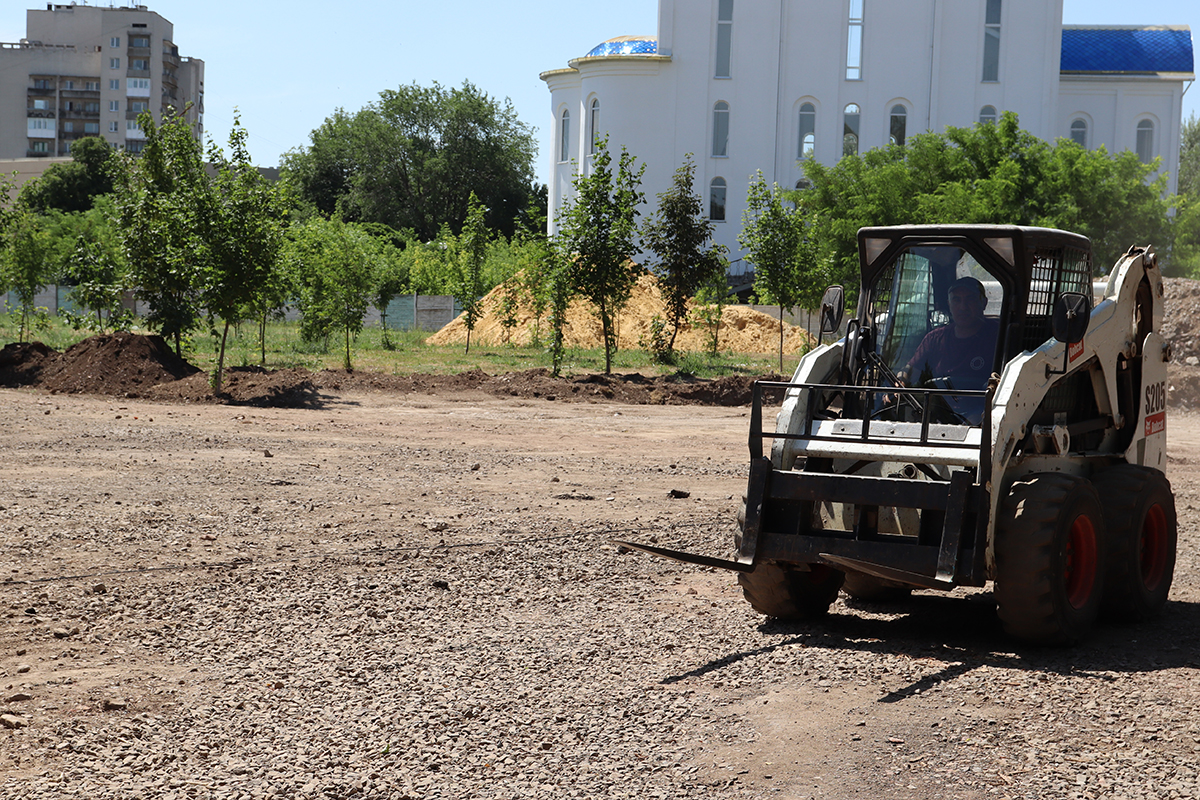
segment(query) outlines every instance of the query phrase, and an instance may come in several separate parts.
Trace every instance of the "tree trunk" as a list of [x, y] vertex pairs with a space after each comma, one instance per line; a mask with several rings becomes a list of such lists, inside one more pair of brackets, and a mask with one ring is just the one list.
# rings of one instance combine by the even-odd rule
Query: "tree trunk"
[[213, 387], [214, 395], [220, 395], [223, 383], [223, 367], [227, 337], [230, 325], [227, 319], [224, 324], [219, 351], [217, 366], [213, 381]]
[[346, 371], [351, 371], [350, 340], [350, 328], [348, 324], [345, 328], [345, 340], [344, 363], [344, 367]]
[[779, 311], [779, 332], [780, 336], [779, 343], [779, 370], [782, 375], [783, 369], [783, 345], [784, 339], [783, 316], [783, 306], [780, 304]]
[[599, 304], [602, 326], [602, 333], [605, 357], [605, 375], [611, 375], [611, 322], [605, 302], [601, 301]]
[[259, 322], [260, 344], [260, 365], [265, 365], [265, 330], [267, 323], [268, 312], [264, 310]]

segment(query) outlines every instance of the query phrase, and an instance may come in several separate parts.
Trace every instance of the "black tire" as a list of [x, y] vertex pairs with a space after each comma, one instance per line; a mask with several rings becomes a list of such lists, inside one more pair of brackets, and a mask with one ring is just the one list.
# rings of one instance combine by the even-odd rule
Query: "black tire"
[[1166, 603], [1173, 577], [1177, 545], [1177, 518], [1170, 483], [1161, 472], [1134, 465], [1120, 465], [1100, 473], [1095, 479], [1096, 488], [1105, 499], [1109, 541], [1105, 591], [1102, 607], [1104, 617], [1125, 621], [1140, 621], [1157, 615]]
[[1103, 511], [1097, 491], [1089, 480], [1057, 473], [1031, 475], [1016, 482], [1003, 503], [997, 524], [995, 545], [996, 569], [994, 592], [1001, 623], [1008, 634], [1027, 641], [1056, 645], [1075, 644], [1089, 633], [1097, 618], [1103, 597], [1106, 536]]
[[770, 564], [759, 564], [752, 573], [739, 573], [738, 580], [746, 599], [755, 610], [765, 615], [785, 620], [804, 620], [817, 618], [827, 613], [829, 607], [836, 598], [845, 573], [822, 564], [811, 564], [809, 572]]
[[911, 595], [913, 587], [901, 583], [854, 571], [846, 571], [844, 583], [841, 588], [850, 597], [867, 602], [877, 602], [881, 603], [898, 602], [908, 599]]

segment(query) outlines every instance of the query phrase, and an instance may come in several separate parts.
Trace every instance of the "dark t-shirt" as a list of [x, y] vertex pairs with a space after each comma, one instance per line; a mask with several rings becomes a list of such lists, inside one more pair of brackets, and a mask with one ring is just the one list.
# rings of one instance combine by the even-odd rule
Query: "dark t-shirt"
[[909, 363], [909, 383], [915, 385], [922, 380], [951, 376], [959, 379], [954, 382], [956, 387], [964, 389], [982, 388], [992, 373], [999, 324], [994, 320], [985, 318], [981, 327], [973, 336], [961, 338], [955, 336], [953, 323], [945, 325], [930, 332], [924, 337]]

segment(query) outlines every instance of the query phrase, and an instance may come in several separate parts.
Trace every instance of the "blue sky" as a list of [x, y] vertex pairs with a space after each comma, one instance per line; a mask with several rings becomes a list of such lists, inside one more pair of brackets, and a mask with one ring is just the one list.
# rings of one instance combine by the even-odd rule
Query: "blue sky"
[[[520, 120], [537, 128], [537, 140], [545, 153], [552, 128], [547, 90], [538, 73], [561, 67], [605, 39], [624, 34], [657, 34], [656, 0], [609, 0], [583, 3], [576, 0], [526, 0], [517, 4], [478, 0], [445, 0], [438, 2], [285, 3], [274, 0], [205, 0], [142, 0], [152, 9], [173, 22], [181, 55], [200, 57], [206, 64], [206, 133], [225, 144], [236, 106], [250, 135], [250, 151], [257, 164], [275, 165], [283, 152], [308, 143], [308, 134], [339, 106], [354, 111], [376, 99], [380, 91], [414, 82], [457, 86], [467, 79], [489, 95], [511, 98]], [[1200, 31], [1200, 0], [1143, 0], [1137, 4], [1115, 0], [1064, 0], [1064, 21], [1069, 24], [1186, 24]], [[0, 15], [0, 41], [16, 42], [26, 33], [23, 7], [38, 8], [38, 4], [10, 4]], [[1193, 86], [1184, 97], [1184, 118], [1200, 112], [1200, 89]], [[545, 181], [549, 165], [540, 154], [536, 163], [539, 180]]]

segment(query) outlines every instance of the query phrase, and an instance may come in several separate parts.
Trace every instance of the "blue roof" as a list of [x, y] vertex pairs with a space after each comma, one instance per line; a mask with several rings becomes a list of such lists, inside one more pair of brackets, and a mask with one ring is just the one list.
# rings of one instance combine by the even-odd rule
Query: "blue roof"
[[598, 45], [587, 53], [585, 57], [598, 57], [614, 55], [657, 55], [658, 43], [656, 37], [640, 36], [621, 36], [606, 41]]
[[1185, 26], [1165, 27], [1099, 27], [1087, 26], [1073, 27], [1063, 26], [1062, 38], [1061, 72], [1119, 73], [1150, 73], [1165, 72], [1190, 73], [1194, 72], [1193, 49], [1190, 29]]

